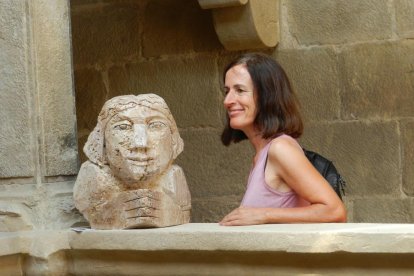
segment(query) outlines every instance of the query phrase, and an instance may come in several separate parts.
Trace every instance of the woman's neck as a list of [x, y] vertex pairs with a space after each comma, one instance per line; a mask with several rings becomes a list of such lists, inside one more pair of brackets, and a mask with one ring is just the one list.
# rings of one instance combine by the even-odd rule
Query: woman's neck
[[271, 139], [267, 139], [263, 138], [261, 134], [259, 133], [257, 133], [257, 134], [249, 136], [248, 137], [249, 140], [253, 147], [254, 147], [256, 154], [258, 153], [268, 144]]

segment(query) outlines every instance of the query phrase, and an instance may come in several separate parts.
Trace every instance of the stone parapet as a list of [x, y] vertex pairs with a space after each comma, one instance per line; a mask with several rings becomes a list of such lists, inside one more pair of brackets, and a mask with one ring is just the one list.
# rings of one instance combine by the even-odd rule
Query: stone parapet
[[203, 224], [193, 223], [172, 227], [153, 229], [117, 230], [89, 230], [77, 232], [71, 230], [53, 231], [30, 231], [7, 233], [0, 233], [0, 266], [4, 272], [15, 275], [22, 275], [29, 272], [35, 275], [213, 275], [228, 275], [237, 273], [239, 275], [267, 275], [276, 273], [295, 274], [299, 273], [340, 274], [358, 273], [371, 274], [378, 273], [409, 274], [414, 272], [414, 225], [410, 224], [287, 224], [232, 227], [223, 227], [216, 224]]

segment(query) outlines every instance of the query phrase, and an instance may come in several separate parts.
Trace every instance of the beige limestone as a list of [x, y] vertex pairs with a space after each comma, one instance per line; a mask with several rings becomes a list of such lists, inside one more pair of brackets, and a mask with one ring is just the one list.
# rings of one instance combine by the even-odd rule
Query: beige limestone
[[32, 161], [33, 158], [32, 147], [30, 116], [31, 105], [30, 100], [30, 91], [28, 87], [27, 71], [30, 70], [28, 64], [30, 60], [27, 52], [29, 48], [28, 38], [30, 31], [25, 21], [25, 5], [24, 1], [15, 1], [9, 0], [0, 2], [0, 95], [0, 118], [8, 118], [8, 120], [3, 120], [0, 126], [0, 178], [26, 177], [34, 175], [35, 166]]
[[414, 57], [414, 41], [407, 40], [398, 42], [389, 42], [376, 45], [363, 44], [350, 47], [342, 52], [339, 56], [341, 61], [340, 66], [339, 75], [341, 79], [341, 84], [342, 112], [344, 119], [374, 119], [378, 118], [385, 119], [414, 116], [414, 75], [413, 71]]
[[[413, 198], [414, 194], [414, 168], [413, 164], [414, 156], [414, 121], [403, 121], [401, 125], [401, 130], [403, 142], [402, 152], [403, 183], [402, 185], [404, 194]], [[411, 214], [414, 218], [414, 212], [410, 211]]]
[[383, 40], [392, 38], [392, 10], [388, 8], [389, 2], [388, 0], [327, 0], [322, 1], [316, 0], [291, 0], [285, 2], [287, 10], [287, 22], [291, 33], [300, 45], [321, 45], [354, 43], [362, 41]]
[[[191, 56], [177, 60], [173, 59], [163, 59], [156, 62], [152, 60], [131, 64], [124, 66], [114, 66], [108, 71], [109, 87], [108, 97], [112, 97], [120, 95], [125, 91], [155, 91], [168, 102], [170, 109], [180, 128], [190, 128], [195, 126], [210, 127], [221, 127], [222, 116], [218, 111], [222, 105], [221, 92], [216, 64], [217, 56], [206, 54], [193, 57]], [[96, 93], [103, 93], [98, 91], [99, 86], [95, 86], [93, 92]], [[156, 81], [155, 76], [162, 76], [162, 81]], [[195, 77], [194, 72], [196, 72], [199, 77]], [[83, 90], [82, 93], [89, 93]]]
[[112, 98], [105, 103], [99, 115], [97, 125], [89, 137], [84, 149], [85, 153], [89, 160], [83, 163], [74, 187], [74, 193], [75, 205], [95, 229], [114, 229], [170, 226], [189, 222], [190, 216], [191, 200], [184, 173], [180, 167], [171, 163], [183, 151], [183, 142], [180, 136], [174, 119], [165, 101], [156, 94], [141, 94], [136, 96], [132, 95], [125, 95]]
[[277, 224], [234, 227], [224, 227], [217, 224], [202, 223], [204, 224], [188, 224], [164, 228], [101, 231], [103, 230], [88, 230], [78, 233], [70, 230], [58, 231], [28, 231], [9, 233], [0, 233], [0, 263], [2, 270], [20, 275], [274, 275], [275, 273], [283, 275], [314, 274], [325, 275], [411, 275], [414, 271], [414, 226], [409, 224]]
[[198, 0], [199, 3], [202, 8], [204, 9], [219, 8], [237, 6], [244, 5], [249, 1], [247, 0]]
[[398, 30], [397, 31], [402, 37], [413, 38], [414, 38], [414, 2], [411, 0], [395, 0], [394, 4], [395, 6], [397, 26]]
[[0, 231], [18, 231], [43, 228], [65, 228], [79, 221], [81, 217], [73, 207], [72, 193], [75, 175], [79, 169], [78, 164], [75, 105], [73, 84], [69, 0], [50, 1], [46, 0], [5, 0], [0, 2], [0, 116], [3, 120], [0, 124]]
[[212, 9], [215, 29], [220, 40], [224, 47], [228, 50], [241, 50], [274, 47], [279, 43], [279, 0], [250, 0], [245, 3], [239, 3], [238, 5], [223, 8], [219, 5], [210, 5], [205, 7]]
[[[204, 197], [208, 194], [210, 198], [225, 196], [240, 195], [244, 192], [249, 170], [251, 167], [251, 161], [254, 155], [254, 151], [247, 141], [228, 147], [224, 147], [219, 140], [220, 132], [216, 131], [213, 136], [206, 130], [188, 130], [182, 132], [183, 139], [194, 141], [191, 145], [186, 145], [186, 150], [180, 157], [180, 163], [184, 167], [192, 166], [194, 170], [186, 174], [189, 181], [191, 181], [192, 196], [197, 198]], [[240, 166], [244, 169], [244, 173], [239, 171]], [[221, 172], [225, 172], [214, 174], [214, 172]], [[197, 160], [202, 160], [202, 162], [197, 162]], [[208, 177], [209, 181], [205, 181]]]
[[401, 169], [399, 158], [399, 150], [398, 126], [395, 121], [383, 122], [353, 122], [345, 122], [323, 123], [323, 122], [308, 124], [306, 130], [306, 134], [301, 140], [302, 145], [306, 148], [314, 149], [332, 160], [347, 182], [346, 195], [354, 199], [360, 197], [366, 198], [386, 196], [390, 199], [400, 195], [401, 190], [400, 185], [399, 173]]
[[[90, 8], [95, 1], [78, 1], [70, 0], [71, 10], [71, 22], [73, 46], [73, 56], [76, 66], [76, 61], [81, 60], [90, 64], [104, 64], [121, 60], [128, 60], [129, 57], [134, 57], [138, 55], [140, 50], [140, 36], [138, 35], [141, 30], [139, 22], [140, 18], [139, 7], [143, 1], [118, 1], [113, 1], [106, 4], [98, 5], [97, 9]], [[104, 45], [111, 45], [114, 47], [101, 47]]]
[[162, 57], [168, 55], [174, 55], [199, 53], [224, 50], [220, 42], [214, 29], [214, 23], [209, 12], [202, 9], [196, 0], [180, 0], [179, 4], [174, 0], [150, 0], [145, 8], [140, 10], [142, 14], [143, 20], [142, 24], [143, 30], [141, 39], [142, 57]]
[[11, 202], [0, 202], [0, 232], [7, 232], [27, 230], [32, 230], [33, 226], [30, 221], [30, 214], [27, 207], [25, 208], [22, 204]]
[[[222, 95], [220, 89], [221, 70], [226, 62], [239, 53], [224, 50], [217, 37], [210, 11], [203, 10], [195, 0], [144, 0], [140, 1], [96, 0], [53, 0], [2, 0], [0, 6], [0, 118], [6, 118], [0, 125], [0, 195], [3, 206], [15, 206], [2, 211], [3, 229], [67, 228], [80, 220], [81, 216], [73, 206], [72, 191], [78, 167], [75, 141], [82, 143], [95, 126], [93, 122], [105, 100], [128, 91], [157, 91], [168, 103], [178, 123], [187, 148], [175, 163], [184, 169], [189, 187], [196, 196], [196, 204], [192, 209], [193, 219], [198, 222], [217, 221], [225, 210], [237, 205], [243, 193], [246, 172], [250, 167], [251, 149], [247, 143], [226, 149], [220, 145], [219, 136], [222, 126]], [[280, 45], [263, 50], [281, 60], [301, 98], [305, 118], [318, 125], [306, 124], [303, 142], [335, 160], [348, 182], [346, 202], [351, 221], [389, 221], [413, 222], [413, 148], [412, 128], [413, 114], [413, 41], [413, 0], [331, 0], [322, 1], [282, 0], [280, 4]], [[380, 214], [374, 206], [383, 203], [394, 211]], [[79, 130], [75, 131], [74, 104], [75, 97]], [[74, 68], [76, 89], [71, 86], [72, 70]], [[206, 166], [202, 167], [200, 160], [205, 160]], [[71, 56], [75, 59], [72, 69]]]
[[68, 0], [61, 0], [51, 3], [47, 0], [30, 1], [30, 13], [33, 24], [33, 45], [32, 49], [35, 61], [33, 65], [36, 71], [35, 76], [35, 83], [34, 98], [36, 106], [40, 108], [38, 130], [42, 132], [40, 136], [41, 162], [44, 166], [42, 173], [45, 176], [54, 176], [75, 175], [79, 169], [77, 147], [75, 102], [73, 85], [70, 24], [69, 12], [70, 8]]
[[409, 198], [404, 198], [402, 199], [397, 197], [393, 198], [387, 197], [388, 198], [380, 197], [372, 197], [374, 198], [355, 199], [353, 203], [354, 212], [354, 219], [361, 222], [365, 222], [370, 223], [370, 222], [389, 223], [397, 222], [402, 223], [409, 223], [413, 220], [414, 201]]
[[234, 195], [227, 195], [215, 197], [202, 197], [198, 198], [192, 197], [192, 217], [191, 221], [201, 221], [207, 223], [215, 223], [222, 220], [228, 213], [235, 209], [239, 207], [242, 199], [242, 194], [236, 196]]
[[[412, 158], [413, 84], [412, 53], [414, 45], [409, 38], [413, 21], [411, 0], [325, 0], [282, 0], [279, 9], [280, 42], [276, 48], [264, 48], [260, 51], [268, 53], [281, 62], [300, 98], [305, 122], [305, 131], [300, 143], [333, 159], [348, 183], [345, 200], [349, 218], [354, 222], [383, 220], [373, 207], [361, 207], [360, 201], [388, 202], [396, 214], [391, 221], [413, 222], [409, 203], [413, 196]], [[78, 121], [82, 125], [78, 138], [81, 145], [92, 129], [91, 122], [82, 118], [97, 118], [97, 106], [90, 108], [81, 102], [93, 99], [98, 102], [128, 91], [155, 91], [167, 101], [178, 124], [187, 149], [175, 162], [184, 169], [192, 198], [192, 222], [217, 222], [226, 210], [238, 205], [238, 199], [243, 196], [247, 175], [251, 165], [251, 149], [249, 143], [242, 143], [226, 148], [221, 145], [219, 137], [223, 126], [222, 94], [220, 88], [222, 67], [241, 52], [224, 50], [217, 38], [213, 25], [212, 11], [202, 9], [196, 0], [102, 1], [72, 1], [72, 15], [74, 46], [81, 50], [75, 57], [75, 73], [77, 77]], [[125, 50], [122, 38], [129, 44], [131, 52]], [[111, 24], [102, 20], [106, 16], [111, 17]], [[391, 213], [385, 212], [383, 217], [390, 218]], [[210, 2], [238, 2], [214, 0]], [[403, 204], [395, 204], [399, 198]], [[98, 29], [104, 23], [106, 28]]]
[[341, 104], [339, 85], [340, 80], [337, 59], [334, 49], [330, 47], [311, 49], [289, 50], [280, 50], [275, 54], [275, 58], [283, 67], [292, 80], [292, 85], [298, 95], [299, 100], [301, 104], [301, 111], [303, 118], [307, 121], [321, 121], [336, 120], [340, 118]]
[[[224, 147], [219, 139], [221, 132], [217, 130], [213, 132], [206, 129], [189, 129], [180, 132], [185, 141], [194, 141], [191, 143], [186, 143], [186, 150], [178, 158], [177, 163], [184, 168], [194, 168], [186, 173], [187, 183], [191, 183], [190, 187], [192, 198], [192, 221], [197, 222], [218, 222], [229, 212], [240, 205], [241, 200], [247, 182], [248, 172], [251, 167], [251, 161], [254, 154], [254, 151], [247, 141], [228, 147]], [[197, 162], [197, 160], [202, 160], [202, 162]]]

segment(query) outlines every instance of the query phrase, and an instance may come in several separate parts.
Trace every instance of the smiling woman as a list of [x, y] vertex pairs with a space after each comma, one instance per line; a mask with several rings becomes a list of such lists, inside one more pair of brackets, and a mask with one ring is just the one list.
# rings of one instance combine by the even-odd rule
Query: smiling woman
[[241, 56], [233, 61], [225, 68], [223, 77], [225, 94], [224, 105], [227, 111], [227, 124], [222, 134], [222, 143], [227, 146], [232, 142], [236, 143], [247, 138], [256, 151], [254, 156], [245, 194], [240, 207], [233, 211], [222, 219], [220, 225], [240, 225], [274, 223], [316, 222], [346, 222], [346, 211], [342, 202], [327, 182], [316, 170], [306, 157], [301, 147], [295, 139], [301, 136], [303, 129], [302, 120], [298, 108], [299, 104], [286, 74], [281, 66], [269, 56], [259, 53], [250, 53]]

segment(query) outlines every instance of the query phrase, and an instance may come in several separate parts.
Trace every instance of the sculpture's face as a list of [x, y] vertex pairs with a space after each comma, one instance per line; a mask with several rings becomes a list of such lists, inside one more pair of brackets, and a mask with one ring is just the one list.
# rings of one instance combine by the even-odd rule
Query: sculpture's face
[[170, 124], [166, 117], [160, 112], [144, 106], [138, 106], [123, 111], [112, 117], [108, 123], [105, 130], [105, 137], [106, 155], [111, 169], [115, 176], [129, 183], [145, 182], [149, 181], [167, 169], [171, 163], [173, 158], [173, 147], [172, 134], [170, 128]]

